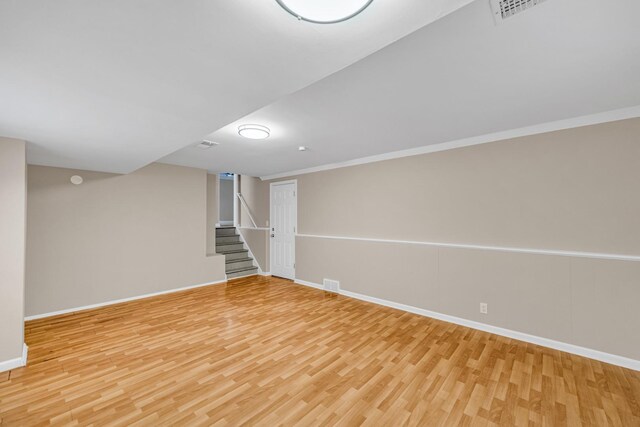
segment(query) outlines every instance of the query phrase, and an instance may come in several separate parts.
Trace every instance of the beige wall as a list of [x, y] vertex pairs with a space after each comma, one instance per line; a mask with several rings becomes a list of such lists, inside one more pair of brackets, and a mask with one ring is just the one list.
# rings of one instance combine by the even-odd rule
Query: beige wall
[[[206, 256], [207, 193], [207, 174], [204, 170], [161, 164], [153, 164], [128, 175], [118, 175], [29, 165], [28, 180], [26, 315], [34, 315], [199, 284], [224, 280], [224, 256]], [[84, 183], [78, 186], [72, 185], [68, 179], [75, 174], [82, 175]]]
[[248, 228], [239, 228], [239, 232], [241, 233], [244, 240], [250, 249], [256, 262], [263, 272], [268, 272], [270, 268], [268, 254], [269, 256], [269, 240], [267, 231]]
[[233, 189], [234, 185], [233, 180], [225, 179], [219, 179], [219, 194], [220, 202], [219, 217], [220, 221], [233, 221], [233, 201], [234, 203]]
[[[267, 227], [269, 219], [269, 183], [262, 181], [258, 178], [242, 175], [240, 178], [240, 191], [245, 199], [253, 217], [258, 227]], [[251, 227], [252, 224], [244, 208], [240, 209], [240, 224], [244, 227]]]
[[[245, 199], [257, 226], [263, 228], [268, 227], [269, 217], [269, 183], [262, 181], [258, 178], [242, 175], [240, 178], [240, 191]], [[269, 248], [270, 240], [268, 230], [259, 230], [251, 229], [253, 225], [250, 220], [244, 207], [240, 208], [240, 222], [241, 226], [240, 231], [245, 241], [251, 250], [258, 264], [264, 273], [270, 270]]]
[[24, 340], [24, 322], [25, 250], [26, 206], [26, 165], [25, 142], [6, 138], [0, 138], [0, 326], [0, 363], [21, 357]]
[[629, 120], [532, 136], [423, 155], [299, 176], [299, 229], [301, 233], [343, 235], [476, 244], [640, 255], [640, 198], [637, 193], [640, 174], [640, 119]]
[[[299, 234], [359, 237], [537, 249], [620, 254], [640, 256], [640, 198], [637, 191], [640, 180], [640, 118], [549, 133], [447, 151], [297, 176]], [[608, 260], [441, 247], [297, 237], [296, 246], [296, 278], [320, 284], [323, 278], [340, 280], [342, 289], [640, 360], [640, 321], [635, 302], [640, 301], [640, 262]], [[488, 315], [479, 314], [479, 302], [489, 303]]]

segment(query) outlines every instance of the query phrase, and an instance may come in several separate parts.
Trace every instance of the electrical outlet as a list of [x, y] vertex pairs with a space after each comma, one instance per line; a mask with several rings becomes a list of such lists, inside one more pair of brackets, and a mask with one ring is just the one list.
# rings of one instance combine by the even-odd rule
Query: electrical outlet
[[480, 303], [480, 313], [483, 314], [487, 314], [488, 312], [488, 304], [486, 303]]

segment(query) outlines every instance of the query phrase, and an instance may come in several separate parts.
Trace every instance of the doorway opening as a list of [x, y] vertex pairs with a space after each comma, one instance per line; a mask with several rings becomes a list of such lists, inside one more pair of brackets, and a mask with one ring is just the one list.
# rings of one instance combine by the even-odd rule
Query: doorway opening
[[235, 225], [234, 220], [235, 201], [234, 188], [235, 175], [232, 173], [220, 173], [218, 176], [219, 189], [218, 187], [218, 221], [220, 226], [231, 226]]

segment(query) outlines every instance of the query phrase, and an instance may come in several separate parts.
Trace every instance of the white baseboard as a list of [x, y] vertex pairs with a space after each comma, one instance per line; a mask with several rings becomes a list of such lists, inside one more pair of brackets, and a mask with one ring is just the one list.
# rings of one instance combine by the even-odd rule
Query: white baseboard
[[120, 303], [142, 299], [160, 295], [168, 294], [181, 291], [207, 286], [223, 283], [227, 282], [226, 278], [222, 280], [189, 286], [151, 293], [136, 296], [94, 304], [51, 312], [35, 315], [25, 317], [25, 321], [34, 320], [58, 315], [71, 313]]
[[259, 274], [263, 276], [271, 276], [271, 272], [260, 272]]
[[311, 282], [306, 281], [299, 279], [295, 279], [294, 281], [295, 283], [310, 287], [317, 289], [324, 290], [324, 288], [322, 285]]
[[[554, 349], [638, 371], [640, 371], [640, 360], [633, 359], [575, 345], [557, 341], [503, 328], [423, 309], [395, 302], [344, 290], [340, 290], [338, 293], [344, 296], [392, 308], [444, 321], [514, 339]], [[322, 285], [298, 279], [296, 278], [295, 283], [317, 289], [324, 290]]]
[[2, 372], [10, 370], [21, 367], [26, 366], [27, 362], [28, 352], [28, 346], [25, 344], [23, 344], [23, 349], [21, 357], [16, 358], [1, 362], [0, 363], [0, 372]]

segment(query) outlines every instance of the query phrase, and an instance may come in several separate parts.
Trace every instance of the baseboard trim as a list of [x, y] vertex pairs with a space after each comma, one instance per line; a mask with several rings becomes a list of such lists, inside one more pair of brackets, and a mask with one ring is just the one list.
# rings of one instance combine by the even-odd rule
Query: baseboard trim
[[2, 372], [10, 370], [21, 367], [26, 366], [27, 362], [28, 354], [28, 346], [23, 343], [23, 348], [21, 357], [10, 359], [6, 361], [0, 362], [0, 372]]
[[321, 290], [324, 290], [324, 287], [322, 285], [307, 281], [306, 281], [299, 279], [294, 279], [294, 283], [295, 283], [306, 286]]
[[[640, 371], [640, 360], [633, 359], [579, 346], [503, 328], [440, 313], [370, 296], [344, 290], [340, 290], [338, 293], [344, 296], [392, 308], [435, 319], [510, 338], [577, 355], [637, 371]], [[317, 289], [323, 290], [323, 286], [312, 282], [296, 279], [295, 283]]]
[[27, 321], [50, 317], [65, 314], [73, 313], [87, 310], [111, 305], [126, 302], [152, 297], [167, 294], [218, 284], [226, 283], [226, 278], [222, 280], [173, 289], [140, 295], [136, 296], [99, 303], [78, 307], [51, 312], [35, 315], [28, 316], [23, 320]]
[[259, 274], [262, 276], [270, 276], [272, 275], [271, 272], [260, 272]]

